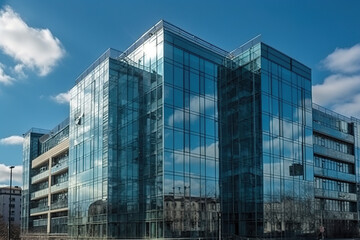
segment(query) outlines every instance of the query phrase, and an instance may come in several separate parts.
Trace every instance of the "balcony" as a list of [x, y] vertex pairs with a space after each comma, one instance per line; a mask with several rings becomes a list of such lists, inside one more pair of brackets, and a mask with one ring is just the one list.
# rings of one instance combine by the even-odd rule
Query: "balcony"
[[356, 180], [355, 175], [347, 173], [339, 172], [335, 170], [325, 169], [318, 167], [314, 167], [314, 174], [318, 176], [321, 176], [333, 179], [342, 180], [350, 182], [356, 182]]
[[62, 161], [62, 162], [55, 165], [51, 168], [51, 174], [53, 174], [61, 171], [67, 168], [68, 168], [68, 158], [65, 159], [67, 159], [66, 161]]
[[30, 210], [30, 214], [40, 213], [41, 212], [48, 211], [49, 209], [50, 208], [46, 205], [42, 205], [44, 206], [39, 206], [35, 208], [31, 208]]
[[44, 188], [46, 189], [39, 190], [35, 192], [31, 193], [31, 200], [33, 200], [44, 197], [48, 196], [49, 188]]
[[313, 127], [314, 131], [315, 131], [328, 136], [339, 139], [344, 140], [350, 143], [354, 143], [354, 136], [328, 127], [320, 124], [314, 121], [313, 123]]
[[319, 189], [315, 189], [315, 195], [316, 197], [327, 198], [343, 200], [352, 201], [356, 201], [357, 199], [357, 198], [356, 194], [352, 193], [348, 193], [344, 192], [334, 191]]
[[51, 218], [51, 233], [67, 233], [67, 229], [68, 217], [66, 216], [62, 216], [64, 217], [57, 217]]
[[67, 224], [68, 220], [68, 216], [65, 216], [61, 217], [57, 217], [51, 218], [51, 223], [54, 224]]
[[44, 171], [36, 175], [31, 178], [31, 183], [34, 184], [49, 177], [49, 170], [45, 170], [47, 171]]
[[57, 201], [52, 203], [51, 204], [51, 210], [59, 209], [63, 208], [67, 208], [68, 206], [68, 202], [66, 201]]
[[354, 163], [354, 156], [352, 155], [336, 151], [332, 149], [327, 148], [316, 144], [314, 144], [314, 153], [315, 153], [332, 158], [338, 159], [349, 163]]
[[59, 192], [63, 190], [66, 190], [68, 187], [68, 181], [60, 183], [59, 183], [55, 185], [52, 185], [51, 188], [51, 193]]
[[47, 220], [46, 218], [44, 219], [39, 219], [33, 220], [33, 225], [34, 227], [47, 226]]

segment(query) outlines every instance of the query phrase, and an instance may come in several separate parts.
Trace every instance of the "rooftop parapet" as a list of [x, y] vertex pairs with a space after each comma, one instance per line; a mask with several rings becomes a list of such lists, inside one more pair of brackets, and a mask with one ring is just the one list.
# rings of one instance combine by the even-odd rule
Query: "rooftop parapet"
[[313, 103], [312, 106], [313, 109], [317, 110], [326, 114], [333, 117], [338, 119], [349, 123], [354, 122], [354, 120], [360, 121], [360, 120], [354, 117], [349, 118], [349, 117], [342, 115], [333, 111], [329, 109], [319, 105], [315, 103]]
[[123, 55], [126, 56], [128, 55], [141, 45], [155, 33], [161, 29], [171, 32], [184, 38], [185, 39], [213, 52], [225, 57], [229, 54], [229, 52], [218, 47], [192, 34], [168, 22], [164, 20], [161, 20], [157, 23], [146, 32], [136, 41], [126, 50], [124, 51]]
[[57, 134], [59, 132], [69, 125], [69, 117], [68, 117], [59, 124], [55, 127], [49, 132], [45, 135], [41, 137], [40, 137], [39, 141], [42, 142], [42, 143], [46, 141]]
[[31, 129], [27, 131], [27, 132], [22, 135], [25, 136], [31, 133], [43, 134], [47, 134], [51, 131], [50, 130], [38, 128], [31, 128]]

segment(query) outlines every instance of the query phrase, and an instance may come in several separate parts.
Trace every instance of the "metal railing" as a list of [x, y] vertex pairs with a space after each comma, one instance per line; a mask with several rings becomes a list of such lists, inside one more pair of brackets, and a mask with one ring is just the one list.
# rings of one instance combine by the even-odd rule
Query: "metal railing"
[[234, 50], [229, 53], [228, 56], [229, 58], [233, 58], [239, 55], [251, 47], [252, 47], [257, 44], [261, 42], [261, 34], [251, 39]]
[[36, 175], [31, 178], [31, 182], [33, 185], [33, 183], [49, 176], [49, 170], [46, 170]]
[[46, 205], [42, 206], [39, 206], [35, 208], [31, 208], [30, 210], [30, 214], [32, 214], [42, 212], [50, 210], [48, 209], [50, 208]]
[[44, 188], [46, 189], [39, 190], [35, 192], [31, 193], [31, 200], [36, 199], [34, 198], [39, 198], [45, 196], [47, 196], [49, 191], [49, 188]]
[[43, 226], [47, 226], [47, 218], [43, 219], [39, 219], [33, 220], [33, 225], [34, 227]]
[[356, 194], [352, 193], [342, 192], [338, 191], [334, 191], [323, 189], [315, 189], [315, 196], [318, 197], [336, 199], [345, 200], [356, 201], [357, 197]]
[[59, 183], [55, 185], [52, 185], [51, 188], [51, 193], [52, 193], [56, 192], [60, 190], [67, 189], [68, 187], [68, 181], [60, 183]]
[[57, 172], [67, 168], [68, 166], [68, 157], [65, 157], [64, 160], [62, 158], [61, 162], [55, 165], [51, 168], [51, 174], [53, 174]]
[[207, 49], [224, 57], [226, 57], [229, 53], [229, 52], [218, 47], [194, 35], [170, 23], [163, 20], [162, 22], [164, 29], [172, 32], [184, 38], [189, 41], [201, 46]]
[[109, 58], [113, 58], [115, 59], [119, 57], [122, 53], [121, 51], [111, 48], [109, 48], [83, 72], [79, 75], [75, 81], [76, 84], [80, 82], [83, 79], [92, 71], [102, 62], [106, 59]]
[[58, 201], [51, 203], [51, 210], [63, 208], [67, 208], [68, 206], [68, 202], [66, 201]]

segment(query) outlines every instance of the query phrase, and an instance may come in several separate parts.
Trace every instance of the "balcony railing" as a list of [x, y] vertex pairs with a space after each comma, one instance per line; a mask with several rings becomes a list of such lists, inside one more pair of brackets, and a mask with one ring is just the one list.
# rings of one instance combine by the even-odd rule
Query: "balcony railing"
[[57, 201], [52, 203], [51, 204], [51, 208], [52, 210], [57, 209], [64, 208], [68, 207], [68, 202], [66, 201]]
[[68, 181], [60, 183], [59, 183], [55, 185], [52, 185], [51, 188], [51, 193], [57, 192], [58, 191], [63, 190], [68, 188]]
[[36, 182], [40, 181], [40, 180], [48, 178], [49, 174], [49, 170], [47, 170], [45, 171], [40, 173], [36, 175], [31, 178], [31, 183], [34, 184]]
[[51, 218], [51, 233], [67, 233], [67, 229], [68, 217], [66, 216], [62, 216], [64, 217], [57, 217]]
[[62, 162], [55, 165], [51, 168], [51, 174], [53, 174], [57, 172], [67, 168], [68, 166], [68, 158], [66, 158], [67, 160]]
[[67, 224], [68, 220], [68, 216], [64, 216], [60, 217], [57, 217], [51, 218], [51, 223], [54, 224]]
[[31, 200], [38, 198], [44, 197], [48, 195], [49, 189], [50, 188], [47, 188], [31, 193]]
[[47, 226], [47, 220], [46, 218], [44, 219], [39, 219], [33, 220], [33, 226], [36, 227], [43, 226]]
[[351, 182], [356, 182], [356, 178], [354, 174], [345, 173], [334, 170], [321, 168], [319, 167], [314, 167], [314, 174], [319, 176], [323, 176], [328, 178], [335, 179], [343, 180]]
[[314, 153], [321, 154], [319, 155], [327, 156], [333, 158], [334, 158], [351, 163], [354, 163], [354, 156], [349, 154], [348, 154], [333, 150], [334, 149], [326, 148], [326, 147], [315, 144], [314, 145]]
[[30, 214], [38, 213], [41, 212], [48, 211], [49, 207], [46, 205], [42, 206], [39, 206], [35, 208], [31, 208], [30, 210]]
[[357, 200], [357, 198], [356, 194], [352, 193], [341, 192], [337, 191], [326, 190], [320, 189], [315, 189], [315, 195], [316, 197], [329, 198], [342, 200], [355, 201]]
[[354, 143], [354, 136], [350, 135], [350, 134], [339, 131], [326, 126], [322, 125], [317, 122], [314, 121], [313, 123], [313, 127], [314, 131], [319, 132], [321, 133], [335, 138], [344, 140], [350, 143]]

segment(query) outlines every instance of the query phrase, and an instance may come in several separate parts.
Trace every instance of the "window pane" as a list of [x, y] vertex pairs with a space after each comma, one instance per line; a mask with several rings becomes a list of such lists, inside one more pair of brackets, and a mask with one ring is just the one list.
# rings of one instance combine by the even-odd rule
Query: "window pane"
[[183, 88], [183, 69], [179, 67], [176, 67], [175, 65], [174, 72], [174, 85], [179, 87]]

